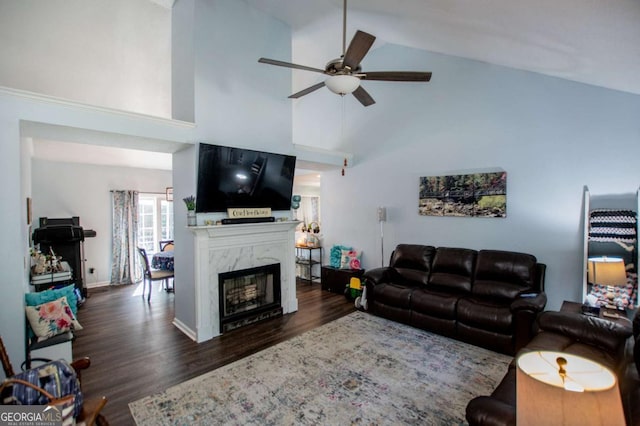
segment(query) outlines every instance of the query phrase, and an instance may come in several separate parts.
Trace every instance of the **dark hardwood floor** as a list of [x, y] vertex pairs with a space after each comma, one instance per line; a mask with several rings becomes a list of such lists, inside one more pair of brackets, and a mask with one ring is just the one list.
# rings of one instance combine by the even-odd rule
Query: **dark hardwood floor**
[[319, 284], [310, 285], [306, 282], [298, 282], [297, 288], [298, 306], [297, 312], [232, 331], [198, 345], [172, 325], [174, 294], [162, 291], [156, 284], [150, 304], [143, 301], [137, 286], [103, 287], [89, 290], [89, 297], [78, 313], [78, 319], [85, 329], [76, 332], [77, 337], [73, 344], [74, 358], [85, 356], [91, 357], [91, 367], [82, 373], [82, 386], [86, 399], [105, 395], [109, 400], [103, 412], [111, 425], [129, 425], [134, 423], [129, 411], [128, 403], [215, 369], [350, 313], [355, 309], [353, 303], [346, 300], [344, 296], [322, 291]]

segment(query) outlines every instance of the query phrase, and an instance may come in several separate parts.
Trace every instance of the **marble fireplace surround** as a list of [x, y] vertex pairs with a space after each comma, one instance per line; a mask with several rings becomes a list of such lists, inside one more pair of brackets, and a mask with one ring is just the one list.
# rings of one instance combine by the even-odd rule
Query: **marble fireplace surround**
[[195, 271], [196, 325], [196, 341], [200, 343], [220, 335], [219, 283], [217, 274], [279, 263], [281, 271], [281, 302], [284, 314], [297, 311], [298, 307], [296, 292], [295, 265], [295, 231], [298, 221], [285, 221], [280, 222], [188, 227], [195, 236], [195, 257], [194, 261]]

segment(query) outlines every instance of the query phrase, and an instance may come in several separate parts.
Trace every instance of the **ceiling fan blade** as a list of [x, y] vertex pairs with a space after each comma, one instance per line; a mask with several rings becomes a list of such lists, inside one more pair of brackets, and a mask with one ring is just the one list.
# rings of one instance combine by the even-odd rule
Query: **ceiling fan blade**
[[293, 94], [288, 97], [289, 98], [299, 98], [303, 96], [319, 89], [325, 86], [325, 82], [320, 82], [303, 90]]
[[265, 58], [259, 58], [258, 62], [272, 65], [290, 68], [303, 70], [321, 73], [325, 74], [325, 70], [320, 69], [306, 66], [302, 65], [295, 64], [282, 61]]
[[352, 70], [356, 70], [360, 63], [375, 41], [376, 37], [363, 31], [358, 30], [349, 45], [345, 53], [343, 61], [343, 65], [350, 68]]
[[418, 82], [426, 82], [430, 81], [432, 74], [431, 72], [396, 71], [383, 71], [379, 72], [370, 72], [362, 73], [361, 78], [368, 80], [393, 81]]
[[376, 103], [374, 100], [366, 90], [361, 86], [359, 86], [353, 93], [353, 94], [363, 106], [364, 106], [366, 107]]

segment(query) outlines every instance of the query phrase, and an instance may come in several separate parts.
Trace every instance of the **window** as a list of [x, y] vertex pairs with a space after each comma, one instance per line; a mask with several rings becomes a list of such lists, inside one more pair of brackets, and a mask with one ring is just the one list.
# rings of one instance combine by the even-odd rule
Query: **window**
[[297, 219], [302, 221], [307, 225], [313, 222], [320, 223], [320, 201], [319, 197], [315, 196], [311, 196], [301, 195], [300, 209]]
[[174, 218], [173, 217], [173, 202], [166, 201], [164, 194], [155, 194], [139, 193], [138, 221], [138, 246], [143, 248], [151, 255], [159, 250], [159, 241], [173, 239]]

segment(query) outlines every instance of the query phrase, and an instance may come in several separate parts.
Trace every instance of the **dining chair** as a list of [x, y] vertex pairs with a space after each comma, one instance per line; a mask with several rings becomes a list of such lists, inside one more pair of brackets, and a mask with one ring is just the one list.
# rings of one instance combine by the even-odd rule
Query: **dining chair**
[[163, 270], [151, 269], [149, 261], [147, 256], [146, 249], [138, 247], [138, 251], [142, 259], [143, 272], [144, 276], [143, 289], [142, 297], [144, 298], [146, 284], [148, 283], [149, 289], [147, 297], [147, 301], [150, 302], [150, 300], [152, 289], [152, 283], [155, 281], [164, 281], [166, 287], [168, 287], [168, 279], [174, 277], [174, 271], [168, 270]]
[[174, 250], [174, 240], [160, 240], [159, 243], [160, 251], [170, 251]]

